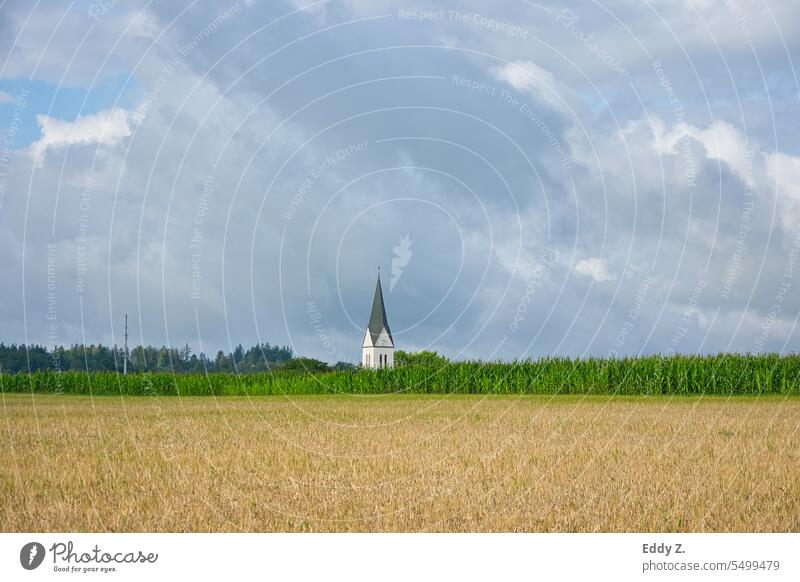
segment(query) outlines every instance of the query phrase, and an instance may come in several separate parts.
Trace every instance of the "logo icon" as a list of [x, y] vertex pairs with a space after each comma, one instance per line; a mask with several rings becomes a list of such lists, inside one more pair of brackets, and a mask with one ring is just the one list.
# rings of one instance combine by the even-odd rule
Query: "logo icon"
[[405, 267], [408, 265], [413, 255], [411, 248], [413, 242], [409, 235], [407, 234], [401, 237], [401, 238], [398, 246], [393, 247], [394, 258], [391, 263], [391, 269], [390, 292], [393, 291], [401, 276]]
[[20, 562], [23, 568], [27, 570], [33, 570], [40, 566], [45, 557], [45, 549], [43, 545], [37, 542], [29, 542], [23, 546], [20, 552]]

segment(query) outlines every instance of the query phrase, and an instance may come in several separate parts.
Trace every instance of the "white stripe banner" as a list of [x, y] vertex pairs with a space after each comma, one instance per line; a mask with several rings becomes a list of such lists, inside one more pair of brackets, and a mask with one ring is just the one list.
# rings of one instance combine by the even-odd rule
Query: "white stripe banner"
[[345, 580], [349, 581], [402, 580], [685, 580], [800, 581], [800, 534], [54, 534], [0, 534], [0, 580], [178, 580], [182, 579], [267, 580]]

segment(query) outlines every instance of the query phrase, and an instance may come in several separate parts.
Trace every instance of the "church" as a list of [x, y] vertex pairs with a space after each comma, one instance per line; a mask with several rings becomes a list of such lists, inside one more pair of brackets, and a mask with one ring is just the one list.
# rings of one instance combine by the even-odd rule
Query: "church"
[[392, 336], [387, 320], [381, 285], [379, 268], [375, 292], [369, 320], [362, 345], [362, 367], [374, 369], [383, 368], [392, 368], [394, 364], [393, 354], [394, 344]]

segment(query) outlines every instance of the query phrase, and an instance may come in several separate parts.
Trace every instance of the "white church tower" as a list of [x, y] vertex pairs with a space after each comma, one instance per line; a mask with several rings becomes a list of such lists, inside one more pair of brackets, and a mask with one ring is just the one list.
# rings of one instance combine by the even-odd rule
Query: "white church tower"
[[387, 321], [382, 292], [379, 269], [372, 309], [362, 345], [362, 367], [367, 368], [393, 368], [393, 357], [394, 343]]

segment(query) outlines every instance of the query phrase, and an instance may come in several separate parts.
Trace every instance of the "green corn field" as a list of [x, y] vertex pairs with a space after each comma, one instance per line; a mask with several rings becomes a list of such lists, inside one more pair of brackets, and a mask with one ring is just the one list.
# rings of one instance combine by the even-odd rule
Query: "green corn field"
[[124, 375], [111, 372], [38, 372], [31, 374], [0, 374], [0, 391], [10, 393], [44, 393], [92, 395], [187, 396], [346, 394], [520, 394], [677, 395], [709, 395], [800, 394], [800, 355], [784, 355], [720, 354], [722, 355], [656, 356], [616, 359], [590, 358], [586, 359], [548, 358], [507, 363], [474, 361], [446, 363], [439, 366], [414, 366], [375, 371], [362, 370], [315, 373], [299, 371], [280, 371], [252, 374], [191, 374], [145, 373]]

